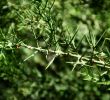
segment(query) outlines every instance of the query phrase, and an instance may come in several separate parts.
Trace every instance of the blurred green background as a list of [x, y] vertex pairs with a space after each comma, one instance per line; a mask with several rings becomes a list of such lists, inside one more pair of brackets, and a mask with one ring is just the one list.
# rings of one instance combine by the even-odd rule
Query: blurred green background
[[[0, 100], [60, 100], [110, 100], [109, 90], [110, 84], [97, 84], [97, 82], [104, 81], [109, 81], [110, 78], [109, 73], [109, 69], [98, 68], [92, 69], [86, 69], [87, 71], [84, 70], [83, 75], [81, 74], [80, 68], [72, 71], [73, 66], [71, 64], [67, 64], [66, 61], [74, 61], [75, 59], [68, 56], [60, 56], [56, 57], [50, 67], [46, 71], [45, 68], [51, 60], [55, 55], [54, 53], [37, 52], [34, 50], [20, 46], [21, 42], [34, 47], [41, 47], [46, 50], [50, 49], [55, 50], [61, 50], [65, 52], [76, 52], [74, 48], [74, 42], [68, 46], [68, 43], [76, 30], [77, 32], [75, 42], [76, 46], [83, 37], [83, 35], [91, 33], [96, 37], [97, 41], [106, 29], [108, 30], [106, 33], [105, 37], [109, 38], [110, 34], [109, 32], [110, 22], [110, 1], [108, 0], [48, 0], [1, 0], [0, 3]], [[89, 51], [90, 49], [87, 44], [86, 40], [83, 40], [78, 48], [78, 53], [81, 54], [87, 49]], [[109, 49], [109, 40], [104, 47]], [[102, 42], [101, 40], [96, 50], [98, 51]], [[92, 80], [90, 75], [94, 73], [94, 80]], [[105, 71], [104, 75], [101, 76], [99, 75]], [[97, 66], [96, 64], [91, 66]], [[104, 40], [104, 38], [101, 39]]]

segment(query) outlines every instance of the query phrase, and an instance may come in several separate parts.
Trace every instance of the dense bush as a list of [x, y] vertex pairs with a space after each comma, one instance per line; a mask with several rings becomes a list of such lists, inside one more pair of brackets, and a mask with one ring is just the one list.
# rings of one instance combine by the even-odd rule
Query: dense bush
[[15, 0], [1, 0], [0, 7], [0, 55], [0, 100], [25, 100], [23, 99], [31, 100], [60, 100], [64, 99], [73, 100], [98, 100], [109, 100], [110, 98], [109, 93], [110, 80], [109, 72], [110, 64], [109, 57], [110, 59], [109, 44], [109, 19], [109, 10], [110, 2], [101, 0], [97, 1], [98, 0]]

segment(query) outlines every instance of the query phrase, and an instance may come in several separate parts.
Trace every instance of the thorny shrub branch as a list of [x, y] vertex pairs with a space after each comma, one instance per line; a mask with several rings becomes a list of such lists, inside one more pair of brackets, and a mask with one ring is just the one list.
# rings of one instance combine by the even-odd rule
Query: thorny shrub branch
[[[82, 57], [82, 55], [78, 54], [74, 52], [75, 53], [65, 52], [64, 52], [60, 50], [53, 51], [55, 50], [50, 49], [46, 50], [48, 49], [44, 49], [41, 47], [36, 47], [30, 46], [26, 44], [22, 43], [21, 46], [22, 47], [29, 48], [27, 49], [35, 50], [39, 52], [48, 53], [46, 52], [53, 53], [59, 56], [64, 55], [69, 55], [69, 56], [77, 58], [78, 59], [77, 63], [78, 61], [78, 64], [83, 65], [88, 65], [86, 64], [90, 61], [90, 57], [92, 56], [85, 57]], [[98, 66], [107, 68], [108, 70], [110, 68], [110, 64], [106, 63], [105, 61], [94, 59], [92, 59], [92, 63], [94, 64], [98, 64]], [[72, 62], [66, 62], [69, 63], [74, 63]]]

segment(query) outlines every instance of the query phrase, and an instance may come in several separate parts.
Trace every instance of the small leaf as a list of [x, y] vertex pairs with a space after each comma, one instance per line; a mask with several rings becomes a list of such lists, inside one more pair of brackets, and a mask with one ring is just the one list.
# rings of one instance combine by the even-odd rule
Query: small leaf
[[24, 58], [24, 62], [31, 58], [31, 57], [35, 56], [36, 53], [38, 53], [38, 51], [35, 51], [34, 53], [29, 56], [25, 59]]
[[92, 44], [91, 43], [88, 36], [86, 34], [85, 36], [87, 41], [90, 47], [91, 47]]
[[76, 49], [80, 49], [80, 46], [82, 42], [85, 37], [85, 35], [83, 35], [83, 36], [80, 41], [79, 41], [77, 46]]
[[107, 30], [105, 30], [97, 42], [95, 46], [96, 47], [99, 43], [104, 35], [105, 35], [106, 31]]
[[48, 64], [46, 68], [44, 69], [48, 69], [55, 59], [58, 55], [57, 53]]
[[74, 39], [79, 29], [79, 28], [78, 26], [74, 34], [70, 40], [68, 44], [69, 46], [71, 43]]

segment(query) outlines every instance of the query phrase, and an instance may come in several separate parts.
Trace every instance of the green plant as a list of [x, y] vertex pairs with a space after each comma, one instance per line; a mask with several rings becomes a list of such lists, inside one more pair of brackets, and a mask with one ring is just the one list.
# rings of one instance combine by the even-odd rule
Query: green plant
[[[0, 26], [0, 59], [0, 81], [1, 83], [0, 87], [4, 87], [6, 89], [1, 89], [1, 95], [0, 99], [6, 99], [10, 100], [15, 99], [15, 100], [19, 99], [22, 100], [27, 99], [38, 100], [45, 99], [47, 100], [56, 99], [56, 95], [59, 100], [63, 99], [67, 99], [72, 100], [70, 99], [81, 100], [83, 98], [87, 100], [89, 99], [94, 100], [97, 98], [103, 100], [104, 96], [109, 100], [108, 92], [110, 83], [109, 80], [110, 78], [109, 73], [110, 63], [109, 59], [110, 55], [109, 48], [109, 39], [108, 35], [109, 33], [108, 24], [100, 26], [100, 22], [97, 16], [101, 16], [101, 14], [96, 15], [93, 13], [94, 7], [92, 10], [92, 0], [88, 4], [88, 6], [85, 6], [85, 2], [81, 4], [80, 0], [70, 1], [65, 0], [63, 1], [54, 0], [52, 1], [48, 0], [42, 1], [44, 0], [19, 0], [15, 1], [11, 0], [7, 0], [6, 2], [1, 3], [1, 13], [3, 14], [0, 18], [0, 20], [3, 20]], [[106, 92], [103, 95], [104, 88]], [[3, 13], [4, 9], [7, 12]], [[86, 7], [83, 10], [82, 7]], [[2, 83], [7, 83], [5, 85]], [[103, 94], [102, 98], [100, 96]]]

